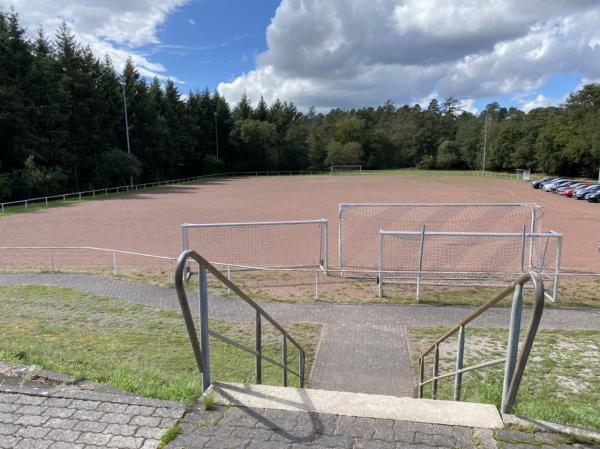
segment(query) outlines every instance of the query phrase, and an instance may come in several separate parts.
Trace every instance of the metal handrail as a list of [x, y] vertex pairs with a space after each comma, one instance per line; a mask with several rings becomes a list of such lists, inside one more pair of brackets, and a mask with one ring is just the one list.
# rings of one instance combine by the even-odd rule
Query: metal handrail
[[[241, 290], [215, 267], [198, 253], [192, 250], [183, 251], [178, 259], [175, 272], [175, 287], [198, 368], [202, 375], [203, 391], [211, 385], [209, 336], [213, 336], [223, 342], [255, 356], [255, 372], [257, 385], [262, 382], [262, 359], [282, 368], [283, 369], [283, 385], [287, 387], [288, 383], [288, 374], [292, 374], [299, 378], [301, 388], [304, 388], [306, 358], [304, 350], [288, 332], [261, 307]], [[255, 349], [249, 348], [209, 329], [208, 314], [207, 271], [255, 310]], [[190, 258], [199, 264], [200, 339], [198, 339], [195, 326], [190, 309], [185, 288], [186, 267]], [[262, 321], [263, 317], [277, 329], [282, 336], [282, 349], [283, 353], [281, 362], [262, 354]], [[298, 349], [298, 356], [299, 372], [292, 371], [288, 365], [288, 342]]]
[[[448, 331], [418, 357], [419, 368], [418, 397], [423, 398], [423, 386], [432, 383], [432, 399], [436, 399], [438, 382], [442, 378], [455, 377], [453, 400], [460, 400], [462, 381], [462, 374], [469, 371], [505, 363], [501, 410], [502, 413], [511, 413], [543, 312], [545, 298], [543, 282], [538, 273], [530, 272], [522, 275], [514, 282], [471, 313], [457, 325]], [[463, 366], [465, 338], [465, 326], [507, 297], [513, 291], [513, 299], [510, 320], [507, 353], [505, 358], [491, 360], [467, 367]], [[455, 370], [439, 374], [439, 348], [440, 344], [456, 333], [458, 332], [456, 363]], [[534, 303], [531, 318], [520, 354], [518, 355], [519, 338], [521, 319], [523, 307], [523, 293], [524, 287], [528, 282], [532, 282], [533, 286]], [[432, 377], [424, 380], [425, 358], [430, 352], [434, 352], [433, 371]]]

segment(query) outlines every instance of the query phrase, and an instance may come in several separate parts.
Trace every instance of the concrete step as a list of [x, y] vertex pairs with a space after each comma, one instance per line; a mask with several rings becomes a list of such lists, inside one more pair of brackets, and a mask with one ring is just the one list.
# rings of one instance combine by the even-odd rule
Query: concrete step
[[355, 393], [313, 389], [306, 389], [227, 383], [216, 383], [209, 388], [218, 404], [235, 406], [305, 412], [391, 420], [494, 429], [503, 427], [502, 417], [494, 405], [485, 404], [410, 398], [373, 394]]

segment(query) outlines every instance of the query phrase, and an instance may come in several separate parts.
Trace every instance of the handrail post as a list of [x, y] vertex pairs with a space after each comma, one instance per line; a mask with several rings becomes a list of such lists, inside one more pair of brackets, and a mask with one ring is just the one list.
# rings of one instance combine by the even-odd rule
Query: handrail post
[[286, 387], [288, 386], [288, 354], [287, 337], [284, 333], [283, 336], [283, 340], [282, 344], [283, 348], [283, 353], [282, 360], [284, 368], [283, 369], [283, 386]]
[[117, 276], [117, 272], [116, 251], [113, 251], [113, 276]]
[[509, 331], [507, 352], [503, 385], [501, 411], [505, 413], [507, 402], [508, 391], [511, 383], [517, 358], [519, 339], [521, 319], [523, 304], [523, 286], [518, 283], [515, 287], [511, 311]]
[[423, 390], [424, 374], [425, 376], [424, 369], [424, 358], [422, 355], [419, 359], [419, 377], [418, 394], [418, 398], [423, 398]]
[[54, 263], [54, 259], [53, 248], [51, 248], [49, 249], [50, 253], [50, 266], [51, 272], [54, 272], [54, 267], [55, 267]]
[[552, 298], [551, 299], [554, 304], [557, 300], [560, 277], [560, 271], [562, 252], [562, 236], [558, 236], [560, 237], [556, 237], [557, 241], [557, 247], [555, 263], [555, 270], [554, 277]]
[[525, 258], [526, 237], [526, 225], [523, 225], [523, 229], [521, 247], [521, 259], [520, 263], [521, 269], [521, 273], [525, 273], [525, 264], [524, 266]]
[[261, 315], [257, 310], [256, 314], [255, 327], [255, 349], [257, 353], [255, 367], [256, 381], [257, 385], [262, 383], [262, 330]]
[[383, 241], [384, 239], [381, 228], [379, 231], [379, 251], [378, 276], [377, 280], [378, 284], [378, 297], [381, 298], [383, 297], [383, 272], [382, 274], [383, 266], [384, 252]]
[[318, 301], [319, 299], [319, 271], [315, 271], [315, 300]]
[[299, 350], [299, 363], [300, 383], [300, 388], [304, 388], [305, 370], [305, 356], [303, 352]]
[[211, 383], [210, 358], [209, 350], [208, 307], [207, 275], [206, 270], [203, 264], [199, 264], [199, 307], [200, 337], [201, 355], [202, 353], [204, 371], [202, 377], [203, 391], [207, 390]]
[[437, 394], [438, 380], [437, 378], [439, 374], [439, 344], [435, 344], [434, 357], [433, 371], [432, 392], [432, 399], [436, 399], [437, 398]]
[[455, 377], [454, 390], [454, 400], [459, 401], [461, 396], [462, 378], [462, 374], [460, 371], [463, 367], [464, 357], [465, 335], [465, 329], [462, 325], [459, 330], [457, 346], [456, 365]]

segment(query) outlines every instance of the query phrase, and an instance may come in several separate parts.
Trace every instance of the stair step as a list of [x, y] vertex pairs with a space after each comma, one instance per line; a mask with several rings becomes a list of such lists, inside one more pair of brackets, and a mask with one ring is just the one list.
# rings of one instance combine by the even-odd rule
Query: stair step
[[495, 406], [488, 404], [410, 398], [371, 394], [329, 391], [330, 390], [305, 389], [259, 385], [250, 385], [218, 382], [212, 385], [208, 391], [212, 391], [217, 403], [227, 405], [329, 414], [381, 419], [386, 419], [458, 426], [485, 428], [501, 428], [503, 424], [502, 418]]

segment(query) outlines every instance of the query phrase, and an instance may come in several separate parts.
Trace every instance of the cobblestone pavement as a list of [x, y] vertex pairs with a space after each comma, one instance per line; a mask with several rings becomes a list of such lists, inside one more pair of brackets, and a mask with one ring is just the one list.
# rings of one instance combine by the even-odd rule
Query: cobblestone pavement
[[[323, 332], [311, 379], [311, 387], [323, 389], [404, 396], [413, 396], [413, 381], [409, 363], [409, 353], [405, 333], [406, 327], [448, 326], [455, 324], [474, 308], [463, 306], [381, 305], [356, 305], [334, 304], [316, 302], [311, 304], [267, 302], [260, 305], [279, 322], [315, 322], [324, 324]], [[83, 291], [156, 307], [180, 309], [174, 290], [139, 282], [88, 274], [72, 274], [6, 273], [0, 275], [0, 284], [40, 284], [74, 288]], [[573, 329], [600, 329], [600, 309], [546, 309], [540, 326], [544, 328]], [[231, 298], [210, 297], [209, 312], [212, 318], [240, 322], [251, 322], [254, 318], [252, 311], [243, 301]], [[473, 322], [473, 326], [490, 327], [507, 327], [510, 312], [509, 308], [493, 308]], [[197, 303], [190, 294], [190, 307], [197, 314]], [[523, 324], [527, 323], [529, 311], [525, 310]]]
[[564, 437], [548, 432], [529, 433], [515, 430], [511, 431], [428, 424], [415, 422], [353, 417], [336, 415], [253, 408], [216, 406], [213, 410], [207, 411], [198, 406], [186, 415], [182, 422], [182, 433], [168, 445], [165, 449], [303, 449], [323, 449], [327, 448], [346, 449], [421, 449], [434, 448], [487, 449], [526, 449], [579, 448], [598, 449], [600, 446], [572, 444], [568, 446]]
[[184, 415], [184, 406], [176, 402], [156, 400], [131, 396], [126, 394], [112, 394], [81, 390], [73, 386], [56, 389], [45, 389], [16, 386], [4, 386], [0, 383], [0, 448], [13, 449], [93, 449], [104, 448], [127, 449], [156, 449], [163, 434]]

